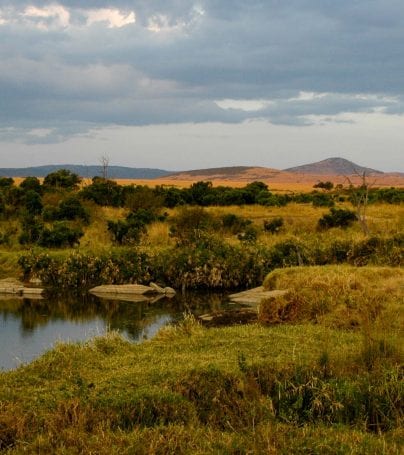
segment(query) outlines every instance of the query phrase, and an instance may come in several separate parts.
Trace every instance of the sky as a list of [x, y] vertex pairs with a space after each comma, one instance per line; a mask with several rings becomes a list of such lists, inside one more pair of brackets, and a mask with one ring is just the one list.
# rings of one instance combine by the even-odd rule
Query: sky
[[0, 0], [0, 167], [22, 167], [45, 164], [99, 164], [101, 156], [108, 156], [111, 165], [178, 170], [237, 165], [263, 166], [281, 169], [331, 157], [340, 156], [382, 171], [404, 171], [404, 2], [400, 0], [162, 0], [59, 0]]

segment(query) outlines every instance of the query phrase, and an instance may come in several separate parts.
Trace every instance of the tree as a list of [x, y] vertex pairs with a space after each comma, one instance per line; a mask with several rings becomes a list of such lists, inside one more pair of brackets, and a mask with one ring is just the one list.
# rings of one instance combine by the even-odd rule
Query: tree
[[99, 159], [99, 161], [102, 167], [102, 177], [103, 179], [107, 179], [108, 177], [108, 169], [110, 161], [110, 158], [106, 155], [102, 155]]
[[65, 189], [72, 190], [78, 187], [81, 180], [79, 176], [69, 170], [61, 169], [57, 171], [49, 174], [45, 178], [43, 184], [44, 188], [49, 189]]
[[355, 209], [357, 219], [360, 225], [362, 230], [365, 235], [369, 235], [369, 229], [367, 221], [367, 209], [369, 201], [369, 193], [370, 189], [375, 183], [375, 181], [369, 184], [368, 177], [365, 170], [362, 174], [356, 173], [356, 175], [360, 177], [361, 184], [359, 186], [355, 187], [349, 177], [345, 177], [349, 183], [350, 187], [350, 200], [353, 205]]
[[319, 182], [312, 187], [314, 188], [318, 188], [323, 189], [327, 191], [329, 191], [333, 189], [334, 188], [334, 184], [330, 181], [326, 181], [326, 182], [321, 181]]
[[27, 177], [21, 182], [20, 187], [21, 188], [25, 191], [31, 190], [36, 192], [41, 195], [42, 191], [41, 184], [38, 178], [36, 177]]

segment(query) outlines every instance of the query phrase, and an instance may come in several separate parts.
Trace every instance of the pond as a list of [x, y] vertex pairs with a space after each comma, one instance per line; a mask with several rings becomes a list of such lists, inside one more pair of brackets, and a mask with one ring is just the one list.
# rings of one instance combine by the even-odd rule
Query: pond
[[171, 298], [163, 297], [156, 301], [143, 302], [103, 299], [87, 294], [82, 296], [55, 296], [43, 299], [13, 298], [0, 295], [0, 370], [9, 370], [29, 362], [52, 347], [57, 342], [68, 342], [83, 341], [95, 336], [102, 335], [111, 330], [117, 330], [127, 339], [136, 342], [151, 338], [162, 326], [180, 319], [187, 310], [196, 315], [235, 306], [227, 302], [226, 294], [216, 293], [187, 293], [183, 295], [178, 294]]

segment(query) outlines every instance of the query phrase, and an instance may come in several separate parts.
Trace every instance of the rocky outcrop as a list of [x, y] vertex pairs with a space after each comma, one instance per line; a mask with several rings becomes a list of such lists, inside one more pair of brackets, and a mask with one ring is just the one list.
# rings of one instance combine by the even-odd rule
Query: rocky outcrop
[[249, 305], [254, 307], [258, 306], [262, 299], [267, 299], [273, 297], [277, 297], [285, 294], [289, 291], [285, 290], [274, 290], [268, 291], [262, 286], [237, 293], [233, 294], [229, 296], [230, 301], [235, 303]]
[[40, 288], [33, 288], [25, 287], [23, 283], [13, 278], [8, 278], [0, 280], [0, 294], [4, 295], [21, 296], [25, 297], [36, 296], [40, 296], [44, 290]]
[[150, 283], [150, 285], [148, 286], [136, 284], [114, 285], [103, 285], [92, 288], [89, 292], [97, 296], [106, 298], [111, 297], [117, 298], [118, 297], [124, 300], [135, 301], [140, 301], [138, 302], [149, 300], [154, 296], [160, 297], [165, 296], [172, 296], [176, 294], [175, 290], [169, 287], [163, 288], [154, 283]]

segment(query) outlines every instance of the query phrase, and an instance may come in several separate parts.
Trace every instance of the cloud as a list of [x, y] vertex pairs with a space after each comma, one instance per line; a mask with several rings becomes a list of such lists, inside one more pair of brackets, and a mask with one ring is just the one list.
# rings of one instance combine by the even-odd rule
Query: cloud
[[22, 15], [26, 20], [31, 21], [41, 29], [46, 29], [51, 26], [61, 27], [64, 28], [69, 26], [70, 22], [70, 14], [68, 10], [64, 7], [60, 5], [56, 4], [52, 4], [41, 8], [31, 5], [26, 7], [22, 14]]
[[87, 25], [91, 26], [93, 24], [99, 22], [106, 22], [109, 28], [120, 28], [132, 24], [136, 23], [136, 17], [134, 12], [124, 13], [117, 9], [105, 8], [100, 8], [102, 9], [97, 9], [85, 11], [84, 13], [87, 17]]
[[0, 57], [3, 65], [0, 74], [0, 127], [27, 131], [27, 140], [32, 139], [31, 129], [42, 128], [58, 132], [53, 138], [63, 140], [69, 134], [82, 134], [83, 128], [106, 125], [140, 125], [206, 121], [234, 123], [260, 118], [275, 124], [309, 125], [321, 118], [321, 122], [340, 121], [339, 114], [382, 111], [387, 115], [404, 115], [404, 49], [401, 44], [404, 40], [404, 10], [401, 0], [341, 0], [337, 2], [330, 0], [261, 0], [222, 2], [210, 0], [156, 0], [152, 2], [143, 0], [90, 1], [0, 0]]

